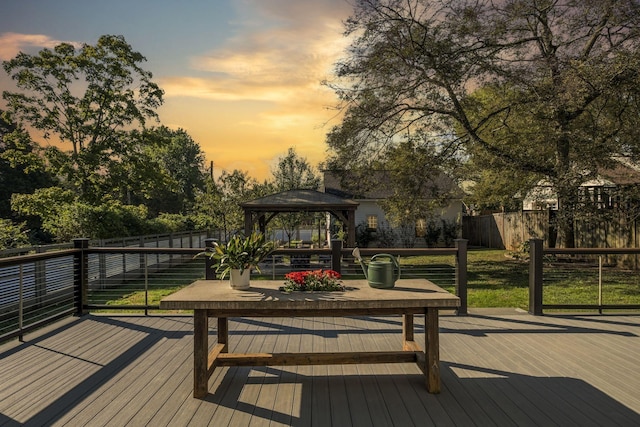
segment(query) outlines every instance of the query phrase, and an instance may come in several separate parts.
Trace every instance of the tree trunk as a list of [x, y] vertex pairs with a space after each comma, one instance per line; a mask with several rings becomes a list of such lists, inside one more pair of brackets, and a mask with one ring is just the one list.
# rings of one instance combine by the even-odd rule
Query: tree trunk
[[[575, 248], [575, 233], [574, 222], [576, 210], [578, 206], [578, 188], [581, 184], [579, 174], [576, 174], [573, 169], [573, 164], [570, 157], [571, 136], [569, 115], [563, 105], [559, 106], [555, 115], [557, 129], [555, 179], [554, 185], [556, 189], [558, 198], [558, 225], [562, 243], [565, 248]], [[560, 85], [554, 77], [554, 84], [557, 88]], [[555, 92], [557, 93], [561, 92], [559, 88]], [[553, 75], [557, 75], [555, 69]]]

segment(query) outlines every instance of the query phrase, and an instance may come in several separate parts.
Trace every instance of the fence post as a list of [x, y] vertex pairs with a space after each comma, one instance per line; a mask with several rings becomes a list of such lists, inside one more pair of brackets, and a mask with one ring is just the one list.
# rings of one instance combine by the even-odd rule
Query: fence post
[[[205, 256], [205, 280], [215, 280], [216, 278], [215, 270], [216, 269], [212, 268], [213, 262], [208, 256]], [[214, 248], [214, 243], [218, 240], [214, 238], [206, 238], [204, 242], [205, 242], [205, 248]]]
[[529, 313], [533, 315], [543, 315], [542, 305], [543, 301], [543, 287], [543, 240], [539, 239], [530, 239], [530, 253], [529, 276]]
[[337, 271], [335, 272], [341, 273], [341, 253], [343, 244], [342, 240], [337, 239], [335, 240], [331, 240], [331, 262], [332, 270]]
[[86, 307], [88, 303], [88, 255], [85, 250], [89, 247], [89, 238], [79, 238], [77, 239], [73, 239], [74, 248], [79, 250], [74, 256], [74, 288], [77, 296], [76, 307], [76, 315], [81, 316], [89, 313]]
[[467, 256], [468, 240], [464, 239], [455, 239], [455, 245], [457, 249], [456, 258], [455, 284], [456, 294], [460, 299], [460, 305], [457, 311], [458, 315], [468, 315], [467, 280]]

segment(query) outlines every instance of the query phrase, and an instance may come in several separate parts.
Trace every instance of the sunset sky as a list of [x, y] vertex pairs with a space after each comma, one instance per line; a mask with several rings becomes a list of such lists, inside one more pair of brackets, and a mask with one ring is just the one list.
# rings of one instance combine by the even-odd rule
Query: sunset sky
[[[50, 48], [63, 41], [93, 44], [104, 34], [123, 35], [129, 44], [148, 59], [142, 67], [153, 73], [153, 79], [165, 92], [165, 103], [159, 110], [161, 124], [174, 128], [183, 128], [198, 142], [216, 171], [239, 169], [260, 180], [268, 177], [278, 158], [291, 146], [314, 166], [325, 157], [325, 135], [336, 122], [333, 106], [337, 103], [333, 92], [319, 84], [323, 79], [331, 77], [334, 62], [342, 55], [347, 44], [342, 35], [343, 22], [353, 10], [347, 0], [118, 0], [100, 1], [78, 0], [4, 0], [0, 17], [0, 60], [12, 59], [18, 52], [35, 53], [46, 46]], [[0, 69], [0, 91], [11, 87], [10, 77]]]

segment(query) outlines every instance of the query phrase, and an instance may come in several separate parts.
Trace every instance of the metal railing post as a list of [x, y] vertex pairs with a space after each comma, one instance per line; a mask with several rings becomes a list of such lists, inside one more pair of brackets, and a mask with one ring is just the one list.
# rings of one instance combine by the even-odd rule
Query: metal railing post
[[337, 239], [335, 240], [331, 240], [331, 269], [341, 274], [341, 253], [343, 244], [342, 240]]
[[529, 276], [529, 313], [533, 315], [543, 315], [542, 305], [543, 303], [543, 240], [539, 239], [530, 239], [530, 253]]
[[599, 314], [603, 314], [603, 297], [602, 278], [602, 274], [603, 264], [602, 255], [599, 255], [598, 258], [598, 310]]
[[79, 238], [77, 239], [73, 239], [74, 248], [79, 250], [74, 256], [74, 288], [77, 296], [76, 307], [76, 315], [80, 316], [88, 314], [86, 307], [88, 304], [88, 255], [85, 250], [89, 247], [89, 238]]
[[148, 315], [149, 299], [149, 276], [148, 267], [147, 254], [144, 254], [145, 265], [144, 274], [144, 297], [145, 301], [144, 306], [145, 304], [144, 313], [146, 317]]
[[18, 319], [18, 325], [19, 333], [18, 338], [20, 342], [24, 342], [24, 337], [23, 333], [24, 325], [24, 285], [23, 264], [19, 264], [19, 296]]
[[455, 246], [457, 250], [456, 257], [455, 284], [456, 294], [460, 299], [460, 306], [457, 311], [458, 315], [468, 315], [467, 267], [467, 258], [468, 240], [464, 239], [455, 239]]

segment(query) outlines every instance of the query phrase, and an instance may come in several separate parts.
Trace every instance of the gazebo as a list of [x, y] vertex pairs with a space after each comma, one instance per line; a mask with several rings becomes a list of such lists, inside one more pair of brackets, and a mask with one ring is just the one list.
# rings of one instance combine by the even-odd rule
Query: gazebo
[[355, 247], [355, 211], [360, 203], [315, 190], [303, 189], [297, 189], [281, 192], [239, 204], [244, 209], [245, 221], [245, 232], [247, 236], [252, 231], [257, 221], [260, 232], [265, 232], [266, 226], [274, 217], [283, 212], [328, 212], [342, 222], [346, 228], [347, 236], [346, 247]]

